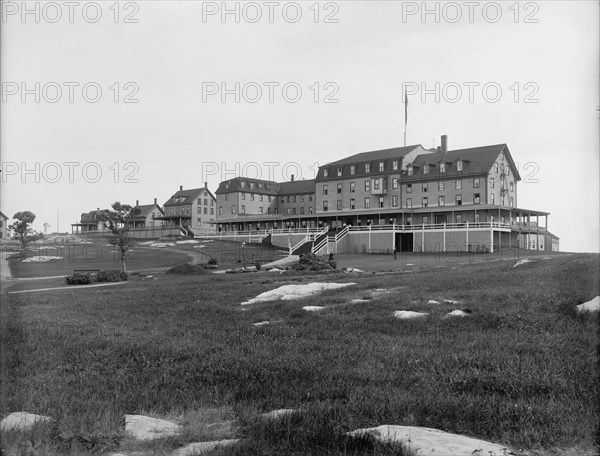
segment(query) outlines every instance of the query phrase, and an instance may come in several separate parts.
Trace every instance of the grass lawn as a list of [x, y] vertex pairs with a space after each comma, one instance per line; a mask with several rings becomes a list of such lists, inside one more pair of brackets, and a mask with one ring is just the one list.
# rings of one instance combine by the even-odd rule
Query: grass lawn
[[[599, 319], [575, 315], [574, 306], [599, 295], [599, 255], [576, 254], [541, 257], [513, 269], [513, 261], [481, 261], [456, 264], [421, 261], [416, 272], [405, 264], [416, 264], [416, 256], [402, 261], [365, 255], [339, 256], [339, 265], [367, 268], [374, 261], [385, 261], [386, 274], [306, 273], [267, 273], [179, 276], [158, 274], [152, 279], [135, 278], [119, 287], [4, 295], [1, 304], [1, 415], [22, 410], [55, 417], [53, 424], [36, 426], [31, 432], [2, 432], [2, 449], [12, 452], [27, 442], [41, 454], [94, 455], [121, 448], [144, 449], [150, 454], [165, 454], [184, 443], [214, 438], [202, 417], [211, 413], [236, 421], [238, 428], [222, 438], [242, 437], [244, 441], [214, 453], [219, 455], [350, 454], [407, 454], [400, 448], [344, 439], [345, 431], [384, 424], [413, 425], [437, 428], [507, 445], [526, 454], [596, 454], [599, 392], [597, 355]], [[175, 419], [185, 426], [182, 435], [137, 446], [122, 435], [123, 414], [146, 414]], [[316, 282], [352, 282], [356, 285], [298, 301], [280, 301], [241, 306], [241, 302], [282, 285]], [[306, 411], [278, 424], [257, 420], [258, 414], [280, 408], [296, 408]], [[393, 319], [395, 309], [429, 312], [425, 319], [405, 321]], [[368, 296], [381, 287], [390, 290], [367, 302], [351, 305], [348, 300]], [[443, 318], [450, 310], [470, 308], [469, 318]], [[428, 304], [429, 300], [454, 299], [460, 304]], [[302, 311], [304, 305], [325, 306], [321, 312]], [[267, 320], [272, 324], [258, 327], [251, 324]]]

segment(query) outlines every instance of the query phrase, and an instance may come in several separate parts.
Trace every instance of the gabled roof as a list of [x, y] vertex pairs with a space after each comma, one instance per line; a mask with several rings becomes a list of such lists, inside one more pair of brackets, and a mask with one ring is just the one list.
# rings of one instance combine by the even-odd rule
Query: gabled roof
[[0, 211], [0, 218], [5, 219], [3, 220], [8, 220], [8, 217]]
[[[82, 213], [81, 216], [81, 222], [93, 223], [97, 223], [101, 221], [100, 218], [102, 214], [107, 213], [110, 211], [107, 209], [102, 209], [100, 210], [94, 210], [86, 213]], [[96, 216], [96, 218], [93, 217]]]
[[156, 216], [164, 215], [163, 211], [158, 205], [154, 204], [150, 204], [148, 205], [141, 205], [134, 207], [138, 209], [139, 213], [132, 217], [131, 216], [131, 220], [144, 220], [154, 211], [158, 210], [159, 212]]
[[[519, 173], [506, 144], [498, 144], [496, 145], [484, 146], [472, 148], [455, 150], [449, 151], [445, 154], [439, 151], [429, 154], [424, 154], [418, 155], [410, 165], [419, 166], [428, 163], [439, 163], [443, 162], [451, 165], [446, 167], [446, 172], [442, 175], [446, 177], [487, 174], [499, 155], [503, 152], [507, 162], [511, 167], [517, 181], [521, 180]], [[460, 160], [469, 164], [460, 171], [453, 164]], [[414, 178], [419, 179], [423, 177], [415, 175]]]
[[[189, 205], [205, 191], [213, 200], [216, 200], [215, 196], [210, 192], [206, 186], [201, 188], [193, 189], [188, 189], [180, 190], [171, 196], [167, 202], [165, 202], [163, 206], [172, 206]], [[176, 197], [185, 197], [183, 201], [175, 204], [172, 200]]]
[[287, 182], [279, 183], [279, 195], [285, 195], [315, 193], [316, 189], [316, 184], [314, 178], [309, 180], [300, 180], [291, 182]]
[[378, 161], [403, 157], [415, 149], [423, 146], [419, 145], [413, 145], [411, 146], [399, 147], [387, 149], [365, 152], [360, 153], [329, 163], [323, 166], [340, 166], [350, 164], [355, 164], [373, 161]]

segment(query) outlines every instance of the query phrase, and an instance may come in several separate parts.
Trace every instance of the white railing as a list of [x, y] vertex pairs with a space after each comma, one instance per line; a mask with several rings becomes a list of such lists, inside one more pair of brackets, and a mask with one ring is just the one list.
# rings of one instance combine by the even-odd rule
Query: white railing
[[349, 231], [349, 226], [346, 226], [344, 229], [335, 235], [335, 241], [337, 247], [337, 243], [347, 235]]
[[310, 240], [310, 236], [307, 236], [305, 237], [294, 245], [295, 246], [290, 247], [289, 254], [290, 252], [290, 255], [297, 249], [303, 245]]
[[511, 224], [498, 222], [483, 222], [479, 223], [469, 222], [465, 222], [461, 223], [453, 223], [410, 225], [378, 225], [356, 226], [349, 226], [349, 231], [358, 231], [362, 232], [375, 231], [408, 231], [435, 230], [470, 229], [489, 229], [493, 228], [504, 229], [511, 229]]
[[328, 237], [326, 237], [323, 239], [316, 245], [311, 249], [313, 254], [317, 255], [319, 254], [321, 250], [327, 246], [329, 241]]
[[[289, 228], [285, 229], [272, 229], [271, 232], [273, 234], [312, 234], [319, 233], [324, 230], [322, 229], [324, 228]], [[325, 230], [327, 229], [326, 227]]]

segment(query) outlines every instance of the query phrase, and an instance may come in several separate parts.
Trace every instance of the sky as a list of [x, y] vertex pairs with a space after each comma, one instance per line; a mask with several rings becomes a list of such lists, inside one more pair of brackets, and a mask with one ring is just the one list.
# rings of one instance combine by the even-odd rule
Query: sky
[[82, 212], [109, 207], [113, 202], [151, 204], [156, 197], [161, 205], [178, 189], [208, 186], [214, 193], [220, 181], [240, 175], [279, 181], [315, 177], [317, 166], [360, 152], [403, 146], [405, 118], [404, 93], [408, 96], [407, 145], [437, 146], [445, 133], [450, 150], [506, 143], [522, 175], [518, 187], [518, 207], [549, 212], [549, 230], [560, 237], [561, 251], [599, 252], [599, 7], [596, 1], [496, 2], [403, 2], [399, 1], [271, 2], [138, 1], [132, 2], [3, 2], [0, 37], [2, 96], [0, 125], [1, 211], [11, 218], [17, 211], [30, 210], [36, 214], [35, 230], [70, 232]]

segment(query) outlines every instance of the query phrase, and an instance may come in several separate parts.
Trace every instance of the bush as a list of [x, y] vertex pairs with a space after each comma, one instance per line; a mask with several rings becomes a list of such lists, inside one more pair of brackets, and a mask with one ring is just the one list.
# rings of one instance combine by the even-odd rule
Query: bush
[[94, 276], [90, 273], [73, 273], [75, 274], [65, 277], [67, 285], [79, 285], [90, 284], [94, 282]]
[[97, 279], [98, 282], [113, 282], [128, 281], [128, 274], [119, 270], [104, 270], [98, 272]]
[[329, 270], [334, 269], [338, 266], [334, 260], [328, 261], [323, 258], [319, 257], [313, 253], [307, 253], [300, 256], [299, 262], [293, 265], [291, 269], [298, 270]]
[[188, 275], [203, 274], [205, 271], [205, 266], [201, 264], [194, 264], [186, 263], [174, 267], [170, 269], [165, 273], [169, 274]]
[[217, 266], [217, 260], [214, 258], [210, 258], [207, 263], [208, 266]]

